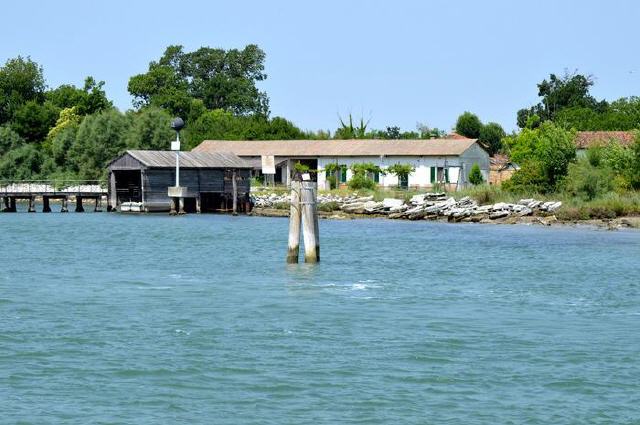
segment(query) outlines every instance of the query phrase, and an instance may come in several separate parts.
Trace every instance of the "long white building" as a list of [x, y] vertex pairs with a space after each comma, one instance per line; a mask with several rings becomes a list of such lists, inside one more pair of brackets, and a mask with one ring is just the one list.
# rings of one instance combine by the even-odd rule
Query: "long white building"
[[317, 181], [320, 188], [328, 188], [325, 170], [328, 163], [340, 165], [343, 171], [339, 175], [340, 183], [347, 183], [352, 176], [351, 165], [355, 163], [374, 163], [384, 170], [395, 163], [412, 165], [415, 171], [408, 176], [408, 181], [399, 182], [398, 177], [389, 173], [372, 176], [382, 187], [397, 187], [430, 188], [436, 183], [448, 185], [450, 190], [464, 188], [469, 184], [468, 177], [470, 169], [474, 164], [478, 164], [485, 180], [489, 179], [489, 154], [473, 139], [362, 140], [292, 140], [270, 141], [232, 141], [210, 140], [204, 141], [193, 151], [208, 152], [233, 152], [238, 156], [253, 163], [256, 170], [262, 170], [263, 163], [272, 161], [275, 166], [275, 181], [285, 184], [289, 184], [296, 162], [306, 165], [312, 170], [317, 170]]

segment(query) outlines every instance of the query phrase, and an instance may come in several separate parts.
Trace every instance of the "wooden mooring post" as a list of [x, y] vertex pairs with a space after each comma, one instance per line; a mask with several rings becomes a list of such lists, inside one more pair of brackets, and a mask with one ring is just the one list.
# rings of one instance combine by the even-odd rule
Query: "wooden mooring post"
[[42, 212], [45, 213], [49, 213], [51, 212], [50, 203], [50, 198], [47, 196], [43, 196], [43, 203]]
[[300, 202], [301, 182], [295, 180], [291, 182], [291, 195], [289, 225], [288, 248], [287, 263], [298, 263], [299, 255], [300, 232], [301, 214]]
[[32, 196], [28, 198], [28, 210], [26, 210], [30, 213], [34, 213], [36, 212], [35, 205], [35, 200], [34, 196]]
[[305, 262], [310, 263], [320, 262], [319, 226], [316, 201], [317, 195], [317, 183], [310, 181], [303, 181], [293, 180], [291, 183], [291, 198], [288, 253], [287, 258], [287, 263], [297, 263], [299, 255], [300, 228], [302, 227], [302, 232], [305, 254], [304, 253]]
[[68, 203], [68, 199], [66, 196], [61, 199], [61, 208], [60, 212], [63, 213], [64, 213], [68, 212], [68, 208], [67, 203]]
[[232, 198], [233, 196], [232, 203], [232, 215], [237, 216], [237, 174], [236, 170], [232, 170]]
[[76, 205], [75, 212], [84, 212], [83, 203], [83, 198], [80, 196], [76, 196]]
[[302, 207], [302, 220], [303, 234], [305, 249], [305, 262], [314, 263], [320, 261], [320, 251], [318, 231], [319, 227], [316, 201], [317, 195], [317, 183], [310, 181], [302, 181], [301, 201]]

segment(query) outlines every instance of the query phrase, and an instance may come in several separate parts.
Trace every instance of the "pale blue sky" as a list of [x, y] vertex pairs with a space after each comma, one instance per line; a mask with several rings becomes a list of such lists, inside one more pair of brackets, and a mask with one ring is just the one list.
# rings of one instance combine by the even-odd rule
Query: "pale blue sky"
[[535, 84], [552, 72], [561, 73], [567, 68], [596, 76], [595, 97], [611, 99], [640, 94], [640, 37], [637, 27], [640, 17], [639, 1], [375, 1], [146, 1], [18, 1], [3, 3], [0, 30], [0, 61], [19, 55], [29, 55], [44, 67], [48, 84], [53, 87], [66, 82], [80, 85], [87, 74], [106, 81], [107, 94], [122, 111], [131, 107], [131, 99], [126, 89], [129, 76], [146, 71], [149, 61], [157, 59], [169, 44], [183, 44], [188, 51], [203, 46], [233, 48], [256, 42], [266, 53], [267, 80], [260, 87], [269, 93], [272, 114], [286, 117], [304, 129], [336, 129], [338, 114], [371, 117], [371, 127], [398, 125], [404, 130], [414, 130], [417, 121], [449, 130], [459, 114], [467, 109], [478, 114], [483, 121], [497, 121], [508, 129], [514, 129], [516, 110], [537, 101]]

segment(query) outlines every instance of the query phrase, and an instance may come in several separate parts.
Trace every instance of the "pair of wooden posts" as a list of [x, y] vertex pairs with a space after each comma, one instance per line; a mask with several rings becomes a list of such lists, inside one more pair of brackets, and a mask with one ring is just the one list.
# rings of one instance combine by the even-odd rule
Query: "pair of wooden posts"
[[301, 222], [302, 224], [303, 236], [305, 252], [305, 262], [310, 263], [320, 262], [319, 229], [317, 207], [316, 203], [317, 193], [317, 186], [315, 182], [294, 180], [291, 184], [291, 199], [289, 229], [288, 248], [287, 263], [298, 263], [299, 255], [300, 234]]

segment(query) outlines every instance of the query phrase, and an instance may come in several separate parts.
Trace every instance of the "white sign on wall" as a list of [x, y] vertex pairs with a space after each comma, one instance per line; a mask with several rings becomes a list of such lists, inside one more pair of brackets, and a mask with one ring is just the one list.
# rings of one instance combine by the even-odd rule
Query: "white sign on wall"
[[275, 165], [275, 159], [273, 155], [262, 155], [261, 157], [262, 173], [265, 174], [276, 174]]

